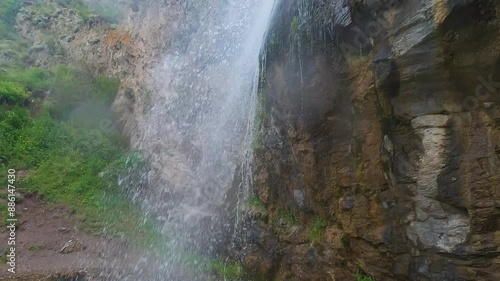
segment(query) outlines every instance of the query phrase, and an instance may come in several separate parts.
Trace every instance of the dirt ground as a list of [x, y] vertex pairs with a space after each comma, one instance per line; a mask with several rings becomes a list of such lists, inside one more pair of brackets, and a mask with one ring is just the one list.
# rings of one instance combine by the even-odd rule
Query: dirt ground
[[[0, 280], [75, 280], [79, 278], [57, 278], [58, 275], [78, 276], [80, 272], [91, 272], [97, 270], [96, 266], [103, 257], [103, 249], [113, 241], [97, 236], [91, 235], [79, 229], [76, 218], [65, 206], [50, 204], [33, 195], [28, 195], [16, 205], [16, 212], [18, 216], [16, 235], [16, 275], [8, 272], [9, 266], [2, 261], [0, 268]], [[7, 245], [9, 231], [4, 227], [0, 232], [0, 252], [4, 258], [6, 249], [11, 247]], [[70, 239], [81, 242], [82, 248], [69, 253], [61, 253], [62, 249]]]

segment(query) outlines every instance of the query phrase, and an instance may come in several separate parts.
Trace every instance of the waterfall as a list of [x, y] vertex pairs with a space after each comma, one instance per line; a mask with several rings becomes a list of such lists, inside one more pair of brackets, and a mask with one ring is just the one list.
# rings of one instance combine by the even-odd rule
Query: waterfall
[[144, 121], [147, 129], [140, 146], [141, 151], [145, 152], [152, 169], [149, 176], [152, 191], [144, 199], [144, 206], [161, 219], [162, 233], [168, 238], [169, 250], [165, 259], [146, 269], [136, 270], [137, 280], [213, 280], [204, 272], [182, 268], [179, 264], [189, 256], [201, 257], [209, 259], [221, 259], [226, 255], [231, 239], [232, 229], [238, 217], [236, 207], [245, 197], [249, 187], [248, 181], [251, 171], [252, 143], [259, 74], [259, 59], [265, 36], [275, 5], [275, 0], [213, 0], [209, 1], [188, 1], [188, 13], [196, 13], [196, 27], [191, 29], [189, 34], [184, 34], [167, 50], [159, 68], [155, 72], [156, 92], [151, 95], [151, 107]]

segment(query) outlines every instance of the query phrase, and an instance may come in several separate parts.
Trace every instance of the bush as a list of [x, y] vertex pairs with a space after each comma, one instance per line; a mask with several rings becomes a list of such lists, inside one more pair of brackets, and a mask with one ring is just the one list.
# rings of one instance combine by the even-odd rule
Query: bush
[[48, 90], [53, 82], [53, 78], [54, 74], [50, 71], [46, 69], [37, 67], [22, 69], [9, 69], [6, 74], [3, 75], [2, 79], [24, 85], [29, 91], [38, 90]]
[[86, 21], [91, 17], [92, 12], [87, 5], [87, 4], [80, 0], [56, 0], [57, 3], [62, 6], [69, 9], [72, 9], [78, 12], [78, 13], [83, 20]]
[[26, 91], [24, 87], [18, 84], [12, 82], [2, 81], [0, 79], [0, 104], [4, 103], [15, 104], [20, 104], [24, 103], [27, 98], [29, 98], [29, 94]]
[[2, 22], [8, 26], [12, 28], [15, 24], [16, 23], [15, 19], [22, 5], [22, 1], [16, 0], [2, 0], [0, 3], [0, 22]]

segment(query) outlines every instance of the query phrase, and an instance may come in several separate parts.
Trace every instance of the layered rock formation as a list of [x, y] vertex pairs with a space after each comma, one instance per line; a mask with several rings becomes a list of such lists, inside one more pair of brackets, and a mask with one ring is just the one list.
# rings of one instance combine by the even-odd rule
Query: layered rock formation
[[[354, 280], [357, 271], [381, 280], [498, 280], [500, 276], [500, 98], [499, 29], [500, 4], [495, 1], [356, 1], [283, 1], [269, 36], [261, 99], [266, 110], [259, 129], [262, 145], [256, 153], [256, 194], [267, 207], [267, 213], [256, 225], [255, 244], [247, 259], [247, 265], [266, 280]], [[319, 246], [308, 238], [318, 217], [327, 222]], [[290, 213], [301, 223], [295, 226], [285, 223]]]

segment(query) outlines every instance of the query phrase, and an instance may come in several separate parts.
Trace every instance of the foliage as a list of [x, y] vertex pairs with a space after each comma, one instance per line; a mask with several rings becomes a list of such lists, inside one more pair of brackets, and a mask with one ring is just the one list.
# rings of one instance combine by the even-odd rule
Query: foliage
[[4, 39], [8, 39], [10, 40], [14, 36], [12, 28], [12, 26], [8, 24], [1, 20], [0, 21], [0, 38]]
[[[21, 0], [1, 0], [0, 5], [0, 56], [7, 58], [0, 69], [0, 170], [13, 169], [26, 171], [27, 175], [17, 182], [19, 191], [41, 194], [47, 201], [66, 204], [74, 211], [82, 225], [89, 230], [102, 233], [105, 227], [108, 234], [133, 238], [140, 237], [141, 246], [159, 249], [165, 245], [163, 237], [154, 226], [152, 218], [143, 214], [138, 206], [130, 202], [117, 182], [118, 175], [130, 173], [140, 165], [134, 159], [140, 158], [134, 153], [129, 153], [123, 146], [115, 130], [104, 130], [99, 125], [104, 120], [111, 122], [110, 106], [121, 82], [117, 79], [97, 75], [64, 65], [60, 65], [49, 69], [32, 67], [26, 68], [25, 63], [31, 43], [15, 34], [15, 18], [21, 6]], [[85, 20], [91, 17], [92, 11], [82, 0], [56, 0], [60, 5], [76, 11]], [[27, 7], [27, 12], [52, 15], [56, 8], [52, 2], [38, 1]], [[25, 100], [38, 91], [49, 92], [45, 105], [36, 104], [32, 107]], [[47, 44], [53, 53], [57, 53], [56, 43], [52, 37], [48, 37]], [[3, 222], [7, 213], [0, 204], [0, 218]], [[80, 108], [83, 113], [81, 118], [73, 118]], [[123, 164], [123, 158], [128, 160]]]
[[25, 86], [29, 91], [38, 90], [48, 90], [53, 81], [52, 82], [53, 73], [47, 69], [36, 67], [30, 68], [11, 68], [2, 75], [1, 74], [0, 79], [11, 82], [14, 82]]
[[[83, 102], [92, 99], [109, 106], [118, 85], [117, 80], [103, 77], [93, 78], [89, 81], [81, 81], [80, 71], [60, 65], [56, 70], [33, 69], [21, 69], [13, 70], [0, 77], [1, 98], [20, 101], [28, 96], [27, 89], [45, 89], [50, 88], [58, 99], [52, 102], [49, 109], [42, 109], [38, 117], [33, 118], [30, 113], [30, 109], [18, 104], [4, 103], [0, 105], [0, 150], [3, 169], [11, 168], [29, 171], [28, 176], [17, 183], [26, 192], [42, 194], [48, 201], [64, 203], [73, 209], [86, 229], [99, 232], [106, 226], [110, 234], [133, 237], [142, 237], [141, 241], [144, 245], [157, 247], [163, 241], [153, 226], [153, 220], [143, 215], [138, 207], [130, 203], [118, 185], [115, 177], [102, 176], [109, 174], [127, 174], [137, 167], [138, 156], [127, 152], [113, 130], [103, 131], [98, 128], [85, 127], [78, 122], [54, 118], [50, 109], [58, 108], [65, 113], [69, 112], [72, 105], [69, 101], [76, 100]], [[27, 85], [24, 89], [20, 83]], [[123, 159], [128, 159], [123, 165]]]
[[[81, 130], [66, 122], [55, 120], [46, 112], [39, 118], [32, 120], [26, 108], [14, 108], [1, 115], [0, 129], [7, 139], [0, 142], [1, 151], [7, 152], [8, 166], [18, 169], [31, 169], [28, 177], [20, 182], [25, 191], [42, 194], [49, 201], [65, 203], [73, 209], [81, 220], [82, 224], [86, 229], [98, 232], [102, 230], [105, 225], [109, 227], [111, 234], [129, 235], [133, 237], [145, 237], [144, 243], [153, 243], [154, 228], [151, 219], [143, 216], [138, 210], [137, 206], [129, 204], [126, 197], [117, 186], [116, 182], [106, 177], [99, 176], [100, 173], [112, 168], [116, 171], [117, 167], [114, 163], [124, 157], [127, 153], [120, 145], [115, 143], [107, 136], [99, 142], [95, 142], [85, 130]], [[138, 227], [137, 222], [142, 222]]]
[[78, 12], [81, 17], [84, 21], [88, 20], [92, 16], [93, 12], [100, 16], [106, 20], [110, 23], [117, 23], [121, 20], [124, 13], [125, 12], [123, 8], [115, 2], [100, 1], [92, 4], [89, 6], [81, 0], [55, 0], [58, 4], [66, 8], [72, 9]]
[[266, 210], [266, 207], [264, 203], [256, 196], [252, 195], [253, 196], [249, 196], [248, 201], [248, 205], [252, 208], [257, 210], [264, 211]]
[[0, 22], [0, 55], [2, 58], [0, 61], [1, 65], [0, 74], [1, 76], [5, 76], [6, 70], [17, 67], [24, 67], [25, 63], [29, 57], [28, 54], [28, 41], [22, 38], [14, 32], [11, 32], [6, 34], [2, 34], [2, 25]]
[[296, 16], [295, 16], [292, 21], [290, 25], [290, 30], [291, 36], [295, 38], [299, 36], [300, 26], [300, 18]]
[[15, 19], [21, 7], [22, 3], [22, 1], [16, 0], [2, 0], [0, 3], [0, 24], [4, 23], [4, 26], [9, 26], [9, 28], [16, 24], [15, 23]]
[[278, 215], [281, 220], [288, 226], [286, 227], [290, 227], [295, 226], [300, 224], [299, 220], [295, 214], [291, 212], [284, 209], [281, 209]]
[[15, 104], [22, 104], [29, 96], [24, 87], [18, 84], [10, 82], [0, 80], [0, 104], [4, 103]]
[[66, 8], [75, 10], [84, 21], [87, 21], [91, 16], [93, 12], [91, 9], [89, 9], [88, 5], [81, 0], [56, 0], [57, 3], [62, 6]]
[[313, 246], [317, 246], [317, 245], [321, 244], [321, 238], [325, 229], [327, 225], [325, 221], [322, 219], [318, 217], [312, 226], [308, 233], [307, 237], [308, 241], [310, 241]]
[[356, 279], [356, 281], [375, 281], [375, 279], [373, 277], [367, 276], [359, 272], [358, 273]]

